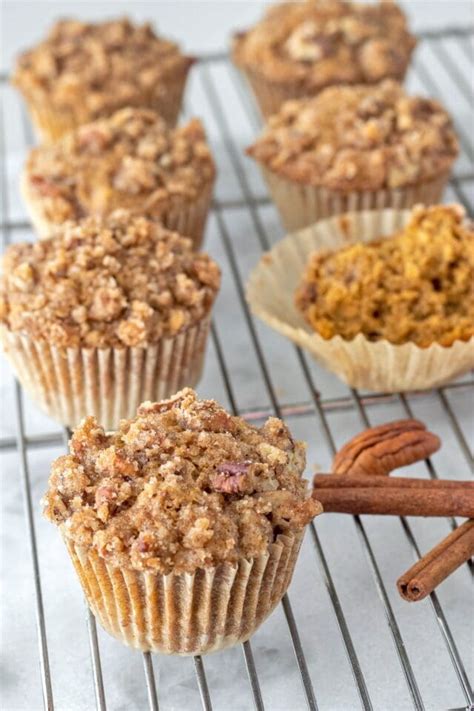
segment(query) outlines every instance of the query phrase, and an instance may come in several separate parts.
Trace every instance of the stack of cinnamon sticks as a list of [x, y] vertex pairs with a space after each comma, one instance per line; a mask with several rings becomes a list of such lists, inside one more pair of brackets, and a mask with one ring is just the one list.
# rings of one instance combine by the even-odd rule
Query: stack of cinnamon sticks
[[399, 477], [391, 479], [385, 476], [395, 469], [428, 457], [440, 447], [440, 440], [419, 421], [407, 419], [368, 429], [351, 440], [337, 453], [333, 461], [332, 474], [316, 474], [313, 481], [313, 496], [322, 503], [325, 512], [339, 512], [351, 514], [369, 514], [411, 516], [457, 516], [471, 519], [455, 530], [400, 578], [397, 584], [400, 594], [408, 601], [421, 600], [432, 592], [436, 586], [467, 560], [474, 556], [474, 481], [431, 480]]

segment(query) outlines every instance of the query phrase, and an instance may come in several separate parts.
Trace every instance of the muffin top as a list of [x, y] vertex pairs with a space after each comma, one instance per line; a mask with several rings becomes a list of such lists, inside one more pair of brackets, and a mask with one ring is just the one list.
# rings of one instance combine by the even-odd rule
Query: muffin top
[[425, 348], [436, 342], [447, 347], [457, 340], [469, 340], [474, 334], [474, 231], [471, 225], [463, 223], [464, 212], [460, 206], [439, 205], [426, 208], [420, 207], [415, 208], [406, 227], [393, 236], [364, 243], [357, 243], [331, 253], [316, 253], [310, 258], [305, 276], [296, 296], [296, 303], [310, 325], [325, 339], [338, 335], [349, 340], [360, 334], [372, 341], [385, 339], [395, 344], [412, 343]]
[[81, 126], [52, 145], [36, 147], [30, 152], [25, 169], [24, 178], [27, 195], [50, 221], [61, 223], [67, 219], [76, 219], [91, 214], [106, 214], [117, 208], [137, 209], [142, 214], [157, 218], [171, 208], [196, 199], [214, 180], [215, 168], [201, 122], [195, 118], [184, 126], [171, 130], [155, 112], [149, 110], [125, 108], [115, 113], [112, 117]]
[[182, 55], [177, 45], [156, 35], [149, 24], [135, 25], [126, 18], [95, 24], [69, 19], [59, 21], [52, 28], [46, 39], [34, 48], [19, 55], [13, 81], [27, 96], [47, 96], [47, 101], [60, 108], [73, 107], [75, 112], [82, 110], [85, 117], [90, 119], [110, 114], [121, 106], [131, 106], [142, 101], [144, 95], [159, 95], [164, 80], [188, 69], [193, 60]]
[[70, 443], [70, 453], [53, 462], [48, 491], [43, 501], [45, 515], [61, 527], [64, 534], [81, 546], [92, 547], [112, 565], [153, 572], [191, 572], [197, 568], [264, 554], [279, 534], [298, 532], [321, 510], [320, 504], [306, 495], [306, 482], [301, 477], [305, 464], [305, 446], [294, 441], [284, 423], [272, 417], [260, 428], [253, 427], [240, 418], [231, 416], [213, 400], [199, 400], [192, 390], [186, 388], [169, 400], [141, 405], [135, 418], [121, 421], [118, 431], [107, 435], [94, 418], [86, 418], [75, 431]]
[[272, 171], [290, 180], [345, 192], [356, 190], [375, 190], [386, 187], [397, 188], [433, 178], [448, 170], [458, 153], [458, 144], [449, 115], [438, 102], [428, 99], [408, 96], [400, 85], [389, 79], [374, 87], [361, 86], [331, 87], [320, 93], [317, 97], [286, 102], [277, 114], [270, 118], [262, 135], [246, 152]]
[[206, 254], [193, 252], [191, 241], [147, 219], [131, 215], [124, 211], [117, 211], [107, 218], [90, 217], [78, 222], [66, 222], [57, 236], [33, 243], [23, 243], [10, 246], [3, 259], [3, 274], [0, 281], [0, 322], [13, 332], [25, 332], [32, 338], [46, 341], [60, 347], [111, 347], [144, 346], [175, 335], [196, 323], [208, 314], [220, 285], [220, 272], [216, 263]]
[[262, 75], [269, 81], [280, 84], [293, 84], [306, 89], [311, 94], [331, 84], [364, 83], [373, 83], [385, 78], [395, 78], [402, 79], [417, 41], [409, 32], [404, 15], [393, 2], [383, 2], [374, 5], [353, 3], [340, 0], [309, 0], [305, 2], [283, 3], [270, 8], [262, 20], [253, 28], [236, 36], [233, 49], [234, 58], [237, 64]]

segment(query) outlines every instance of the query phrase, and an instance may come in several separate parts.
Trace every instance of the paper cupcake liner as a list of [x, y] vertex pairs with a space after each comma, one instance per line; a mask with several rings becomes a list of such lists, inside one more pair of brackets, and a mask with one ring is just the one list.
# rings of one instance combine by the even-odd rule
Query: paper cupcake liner
[[74, 428], [84, 416], [93, 415], [106, 430], [115, 429], [120, 419], [134, 417], [138, 407], [145, 400], [156, 401], [167, 398], [185, 386], [195, 387], [201, 376], [210, 321], [209, 315], [198, 324], [172, 338], [163, 338], [158, 343], [142, 348], [60, 348], [25, 334], [12, 332], [2, 326], [0, 330], [0, 338], [7, 357], [21, 384], [41, 409], [58, 422]]
[[[78, 110], [62, 106], [55, 107], [48, 104], [48, 97], [41, 94], [32, 96], [26, 96], [25, 99], [30, 117], [39, 141], [45, 143], [50, 143], [55, 141], [65, 134], [83, 124], [92, 121], [95, 117], [84, 115], [84, 108], [80, 103], [80, 98], [78, 98]], [[129, 105], [140, 108], [152, 109], [161, 115], [170, 127], [174, 127], [177, 122], [180, 110], [187, 77], [192, 61], [180, 72], [170, 77], [157, 95], [152, 97], [148, 94], [144, 94], [142, 98], [122, 107], [118, 106], [108, 113], [101, 114], [100, 118], [107, 116], [120, 108], [124, 108]]]
[[196, 572], [164, 575], [114, 567], [108, 563], [93, 549], [76, 545], [63, 530], [63, 537], [92, 612], [106, 631], [127, 645], [142, 650], [168, 654], [191, 655], [213, 652], [247, 640], [270, 614], [281, 599], [289, 586], [303, 535], [303, 531], [296, 534], [279, 535], [266, 554], [248, 560], [242, 559], [235, 565], [224, 563], [208, 568], [200, 568]]
[[[213, 188], [213, 181], [202, 187], [201, 194], [193, 201], [184, 201], [163, 211], [157, 211], [155, 215], [152, 210], [144, 210], [143, 203], [139, 205], [138, 210], [150, 219], [158, 221], [168, 229], [178, 231], [181, 235], [191, 239], [195, 250], [199, 249], [202, 245], [207, 218], [212, 200]], [[38, 237], [44, 239], [54, 236], [60, 232], [61, 224], [50, 220], [44, 215], [43, 200], [30, 188], [28, 174], [24, 170], [20, 182], [20, 190], [32, 225]]]
[[325, 188], [293, 182], [273, 172], [261, 164], [262, 173], [285, 228], [290, 231], [297, 230], [312, 224], [317, 221], [335, 215], [364, 210], [371, 210], [387, 208], [406, 209], [420, 203], [428, 205], [440, 202], [450, 174], [446, 172], [432, 180], [422, 182], [416, 185], [400, 188], [371, 191], [354, 191], [346, 193]]
[[251, 275], [247, 287], [247, 298], [253, 312], [269, 325], [312, 354], [316, 360], [350, 386], [375, 392], [391, 392], [421, 390], [440, 386], [474, 367], [474, 337], [467, 341], [457, 341], [447, 348], [438, 344], [423, 348], [411, 343], [395, 345], [386, 340], [371, 342], [362, 333], [350, 341], [338, 336], [325, 340], [308, 325], [294, 304], [295, 292], [300, 284], [310, 255], [316, 251], [330, 251], [358, 241], [366, 242], [378, 237], [391, 235], [407, 223], [411, 212], [391, 209], [384, 210], [356, 212], [322, 221], [285, 238], [263, 257]]

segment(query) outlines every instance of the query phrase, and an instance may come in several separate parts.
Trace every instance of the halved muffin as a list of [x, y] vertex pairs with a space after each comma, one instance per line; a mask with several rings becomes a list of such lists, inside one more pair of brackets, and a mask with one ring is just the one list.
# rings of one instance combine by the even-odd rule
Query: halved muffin
[[155, 110], [172, 127], [176, 123], [187, 76], [194, 59], [182, 54], [175, 43], [156, 35], [150, 24], [136, 25], [127, 18], [97, 23], [87, 23], [72, 19], [61, 20], [54, 25], [44, 41], [19, 56], [14, 74], [13, 81], [25, 97], [33, 121], [43, 141], [51, 141], [82, 124], [109, 116], [119, 109], [130, 106]]

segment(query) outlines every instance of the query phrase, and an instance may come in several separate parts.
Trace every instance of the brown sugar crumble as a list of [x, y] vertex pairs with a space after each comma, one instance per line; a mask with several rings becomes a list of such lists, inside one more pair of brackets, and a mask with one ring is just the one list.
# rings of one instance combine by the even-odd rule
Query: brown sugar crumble
[[122, 210], [114, 213], [107, 218], [86, 218], [78, 223], [68, 222], [63, 225], [59, 235], [42, 241], [11, 245], [3, 258], [3, 273], [0, 283], [0, 321], [13, 331], [22, 332], [61, 347], [112, 347], [145, 346], [167, 336], [173, 336], [204, 318], [210, 310], [220, 285], [220, 271], [216, 263], [205, 253], [193, 253], [191, 241], [145, 218], [133, 216]]
[[426, 348], [435, 342], [448, 347], [458, 340], [468, 341], [474, 334], [474, 231], [470, 225], [463, 223], [463, 209], [459, 206], [415, 207], [409, 222], [404, 229], [389, 238], [355, 244], [331, 253], [316, 253], [310, 258], [304, 279], [296, 295], [296, 303], [310, 325], [325, 339], [338, 335], [349, 340], [361, 333], [373, 342], [384, 338], [395, 344], [411, 342]]
[[384, 78], [403, 78], [417, 40], [409, 33], [405, 17], [394, 2], [382, 2], [371, 5], [334, 0], [315, 0], [303, 2], [281, 3], [270, 8], [262, 20], [249, 31], [238, 34], [234, 40], [233, 55], [237, 65], [256, 71], [272, 82], [300, 87], [301, 93], [310, 95], [331, 84], [375, 83]]
[[48, 491], [43, 501], [45, 516], [60, 526], [66, 536], [82, 546], [93, 547], [112, 565], [153, 572], [192, 572], [198, 567], [215, 565], [225, 561], [232, 563], [263, 554], [280, 533], [301, 530], [321, 509], [320, 503], [308, 497], [305, 480], [301, 478], [305, 463], [304, 443], [294, 441], [285, 424], [272, 417], [259, 429], [229, 414], [213, 400], [199, 400], [192, 390], [186, 388], [167, 401], [141, 404], [135, 419], [121, 421], [118, 431], [107, 435], [92, 417], [86, 418], [74, 433], [70, 443], [70, 453], [53, 462]]
[[206, 188], [212, 186], [215, 176], [215, 168], [201, 121], [194, 119], [184, 126], [170, 130], [160, 117], [151, 110], [126, 108], [115, 113], [112, 117], [81, 126], [52, 145], [36, 147], [30, 152], [24, 172], [26, 191], [40, 207], [42, 215], [53, 223], [61, 223], [67, 219], [77, 219], [90, 214], [105, 215], [118, 208], [135, 209], [148, 216], [157, 219], [186, 202], [196, 200]]
[[287, 179], [343, 192], [354, 190], [374, 190], [386, 187], [395, 188], [406, 186], [435, 178], [449, 170], [458, 153], [458, 144], [449, 115], [438, 102], [428, 99], [408, 96], [400, 85], [388, 79], [377, 86], [332, 87], [313, 98], [287, 101], [277, 114], [271, 117], [261, 137], [246, 152], [269, 169]]
[[72, 109], [81, 123], [109, 115], [123, 106], [151, 106], [162, 101], [162, 94], [166, 84], [174, 77], [188, 72], [193, 60], [181, 54], [176, 44], [155, 34], [150, 24], [136, 25], [126, 19], [113, 20], [101, 23], [86, 23], [76, 20], [68, 19], [57, 22], [52, 28], [46, 39], [34, 48], [20, 55], [14, 75], [14, 82], [27, 96], [42, 97], [59, 109]]

